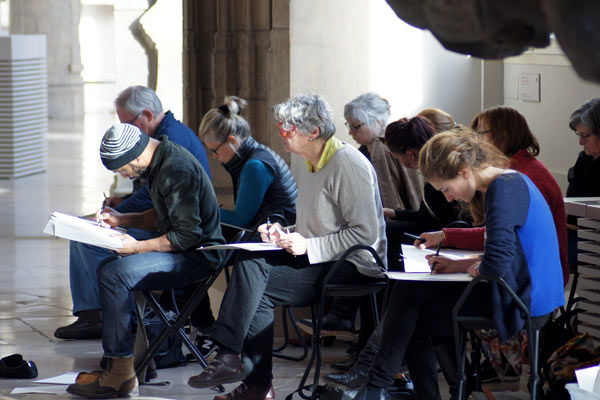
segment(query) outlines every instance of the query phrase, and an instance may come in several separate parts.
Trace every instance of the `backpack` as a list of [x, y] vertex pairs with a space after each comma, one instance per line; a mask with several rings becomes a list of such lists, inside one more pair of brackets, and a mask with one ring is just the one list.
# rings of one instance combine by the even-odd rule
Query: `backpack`
[[558, 317], [549, 321], [541, 330], [541, 341], [539, 354], [540, 372], [540, 399], [545, 400], [569, 400], [570, 396], [565, 387], [566, 383], [577, 382], [573, 371], [591, 365], [598, 364], [599, 349], [595, 349], [593, 340], [588, 333], [577, 334], [570, 322], [582, 309], [576, 308], [569, 311], [562, 311]]
[[[169, 368], [187, 365], [187, 360], [182, 351], [182, 339], [177, 335], [170, 335], [162, 345], [159, 350], [153, 358], [157, 369]], [[165, 327], [160, 319], [152, 311], [144, 317], [144, 325], [147, 335], [150, 349], [154, 342], [160, 335]], [[174, 319], [177, 315], [171, 311], [166, 313], [169, 319]]]

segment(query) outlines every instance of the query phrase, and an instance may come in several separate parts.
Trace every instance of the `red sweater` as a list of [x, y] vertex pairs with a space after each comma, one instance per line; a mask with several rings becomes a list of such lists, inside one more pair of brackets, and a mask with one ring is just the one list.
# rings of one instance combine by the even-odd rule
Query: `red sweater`
[[[553, 216], [558, 240], [563, 276], [564, 285], [568, 284], [569, 276], [569, 270], [567, 248], [566, 215], [562, 193], [556, 181], [544, 165], [544, 164], [535, 158], [528, 155], [526, 150], [522, 149], [510, 158], [511, 168], [516, 170], [528, 176], [541, 192], [549, 206], [551, 212]], [[469, 229], [455, 228], [443, 228], [445, 239], [444, 246], [448, 246], [466, 249], [479, 250], [483, 250], [484, 246], [484, 236], [485, 228], [473, 228]]]

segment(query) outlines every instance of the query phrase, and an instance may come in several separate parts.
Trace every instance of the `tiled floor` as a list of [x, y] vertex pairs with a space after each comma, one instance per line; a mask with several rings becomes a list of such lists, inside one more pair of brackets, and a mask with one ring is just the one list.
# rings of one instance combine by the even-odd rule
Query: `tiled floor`
[[[37, 364], [40, 379], [64, 373], [98, 369], [98, 362], [102, 354], [100, 341], [61, 341], [53, 337], [53, 330], [72, 321], [68, 269], [68, 242], [41, 234], [50, 212], [60, 211], [75, 215], [87, 214], [95, 211], [103, 199], [102, 192], [107, 192], [113, 180], [113, 175], [101, 166], [98, 155], [98, 145], [104, 131], [115, 121], [113, 115], [88, 115], [83, 120], [55, 121], [50, 122], [48, 172], [13, 180], [0, 180], [0, 337], [0, 358], [18, 352]], [[196, 364], [183, 367], [159, 371], [159, 379], [173, 382], [167, 387], [141, 386], [140, 398], [199, 399], [212, 399], [216, 392], [212, 390], [196, 390], [187, 385], [188, 378], [200, 371]], [[296, 387], [304, 369], [305, 361], [300, 363], [275, 359], [274, 382], [277, 399], [282, 399]], [[11, 395], [12, 388], [23, 386], [36, 386], [29, 380], [0, 379], [0, 398], [41, 399], [60, 399], [71, 398], [68, 394], [55, 395], [39, 394]], [[324, 371], [328, 372], [330, 363], [344, 358], [344, 345], [339, 343], [324, 350]], [[441, 393], [447, 398], [447, 384], [440, 378]], [[231, 389], [236, 385], [228, 385], [227, 390]], [[213, 305], [218, 307], [218, 297]]]
[[[47, 221], [49, 213], [56, 210], [75, 215], [87, 214], [95, 211], [102, 202], [102, 192], [108, 192], [114, 176], [99, 163], [98, 144], [105, 130], [115, 121], [113, 115], [88, 115], [83, 120], [50, 121], [48, 172], [13, 180], [0, 180], [0, 336], [0, 358], [17, 352], [37, 364], [40, 379], [67, 372], [98, 369], [98, 362], [102, 354], [100, 341], [61, 341], [53, 337], [54, 329], [72, 322], [68, 269], [68, 242], [44, 235], [41, 231]], [[141, 386], [140, 396], [176, 399], [200, 398], [212, 399], [216, 392], [211, 390], [198, 390], [187, 386], [189, 376], [199, 373], [199, 367], [193, 363], [185, 367], [159, 371], [159, 378], [172, 381], [172, 385], [166, 388]], [[304, 368], [304, 363], [276, 360], [275, 383], [277, 398], [283, 398], [296, 387]], [[29, 380], [0, 379], [0, 398], [41, 399], [51, 398], [55, 399], [70, 398], [69, 394], [54, 396], [45, 394], [9, 395], [13, 388], [21, 386], [36, 386]], [[343, 358], [343, 346], [338, 346], [325, 352], [326, 363]], [[231, 389], [236, 385], [228, 385], [227, 389]]]

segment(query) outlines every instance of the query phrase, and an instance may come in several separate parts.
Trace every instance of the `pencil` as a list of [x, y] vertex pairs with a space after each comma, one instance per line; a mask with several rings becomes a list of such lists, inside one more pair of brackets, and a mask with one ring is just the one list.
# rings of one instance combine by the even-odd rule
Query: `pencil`
[[[437, 247], [437, 249], [435, 255], [436, 257], [440, 255], [439, 254], [442, 244], [442, 242], [440, 242]], [[434, 263], [431, 270], [431, 274], [433, 274], [435, 269], [435, 264], [438, 262], [434, 262]]]
[[423, 238], [419, 236], [408, 233], [405, 232], [404, 235], [414, 239], [422, 242], [426, 242], [427, 241]]

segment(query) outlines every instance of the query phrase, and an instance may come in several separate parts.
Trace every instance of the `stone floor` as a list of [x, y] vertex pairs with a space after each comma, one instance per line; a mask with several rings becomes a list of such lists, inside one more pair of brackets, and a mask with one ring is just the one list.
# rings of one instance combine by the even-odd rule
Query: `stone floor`
[[[63, 373], [97, 369], [102, 352], [100, 341], [61, 341], [53, 337], [53, 330], [72, 321], [68, 269], [68, 242], [41, 234], [50, 212], [59, 211], [75, 215], [92, 213], [99, 207], [103, 199], [102, 192], [107, 192], [114, 176], [100, 165], [97, 146], [103, 133], [115, 120], [113, 115], [88, 115], [84, 119], [75, 121], [51, 121], [48, 144], [49, 148], [48, 168], [46, 172], [14, 180], [0, 180], [0, 273], [3, 277], [0, 281], [0, 358], [20, 352], [26, 359], [36, 361], [40, 378], [52, 377]], [[217, 393], [212, 390], [196, 390], [187, 385], [188, 378], [200, 372], [196, 363], [183, 367], [159, 371], [159, 379], [173, 382], [167, 387], [141, 386], [139, 398], [210, 399]], [[305, 366], [305, 362], [295, 362], [276, 359], [274, 368], [276, 397], [282, 399], [296, 388]], [[70, 398], [66, 393], [58, 395], [38, 394], [11, 395], [12, 388], [24, 386], [36, 386], [31, 380], [18, 380], [0, 379], [0, 399], [13, 398], [25, 399]], [[324, 371], [328, 373], [330, 363], [344, 358], [345, 347], [342, 342], [324, 349]], [[447, 385], [440, 379], [442, 392], [447, 399]], [[228, 385], [226, 389], [231, 389], [236, 385]]]

